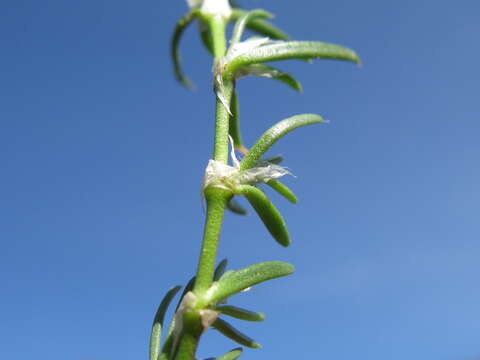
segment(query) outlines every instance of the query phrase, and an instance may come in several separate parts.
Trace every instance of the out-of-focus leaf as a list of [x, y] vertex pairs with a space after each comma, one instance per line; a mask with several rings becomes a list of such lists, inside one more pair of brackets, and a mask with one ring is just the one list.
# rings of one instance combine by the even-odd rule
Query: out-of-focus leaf
[[218, 264], [214, 272], [214, 276], [213, 281], [218, 281], [222, 276], [225, 272], [226, 268], [228, 264], [228, 259], [225, 258]]
[[150, 360], [157, 360], [160, 352], [160, 343], [165, 314], [171, 301], [173, 298], [181, 288], [181, 286], [175, 286], [168, 291], [162, 300], [158, 308], [153, 321], [151, 334], [150, 341]]
[[256, 322], [265, 320], [265, 314], [261, 312], [255, 312], [251, 311], [241, 308], [229, 305], [218, 305], [214, 307], [214, 310], [219, 312], [225, 315], [233, 317], [239, 319], [248, 321], [252, 321]]
[[281, 245], [287, 247], [290, 243], [290, 239], [287, 227], [285, 221], [279, 211], [262, 191], [256, 187], [249, 185], [240, 185], [238, 188], [239, 193], [245, 196], [256, 212], [274, 239]]
[[199, 13], [199, 9], [194, 9], [188, 13], [177, 22], [175, 26], [174, 31], [171, 42], [171, 55], [174, 67], [175, 76], [180, 83], [189, 88], [193, 88], [194, 87], [192, 83], [184, 74], [181, 65], [181, 58], [179, 50], [179, 44], [184, 31], [186, 28]]
[[255, 341], [239, 331], [227, 322], [219, 318], [212, 324], [212, 327], [220, 332], [227, 337], [241, 345], [251, 348], [259, 348], [262, 346]]
[[295, 204], [299, 201], [298, 200], [296, 196], [290, 188], [289, 188], [284, 184], [277, 180], [271, 180], [266, 183], [266, 184], [276, 191], [285, 198], [292, 203]]
[[231, 46], [235, 44], [240, 41], [246, 26], [252, 21], [256, 19], [260, 19], [271, 18], [274, 16], [266, 11], [259, 9], [248, 11], [241, 15], [235, 24], [232, 35], [231, 42]]
[[270, 66], [262, 64], [252, 64], [247, 66], [241, 67], [235, 72], [235, 78], [237, 78], [250, 75], [254, 75], [262, 77], [269, 78], [279, 81], [285, 84], [298, 92], [302, 92], [302, 88], [301, 83], [292, 76], [292, 75]]
[[247, 215], [247, 210], [242, 207], [238, 201], [234, 198], [232, 198], [227, 204], [227, 209], [234, 213], [238, 215]]
[[255, 264], [235, 271], [230, 271], [226, 272], [209, 292], [205, 302], [212, 304], [216, 303], [256, 284], [272, 279], [288, 275], [293, 273], [294, 269], [293, 265], [284, 262], [276, 261], [269, 261]]
[[175, 310], [175, 312], [177, 311], [180, 305], [182, 300], [186, 293], [192, 290], [194, 286], [196, 278], [196, 276], [193, 276], [188, 282], [183, 291], [177, 303]]
[[245, 170], [254, 166], [256, 162], [260, 160], [264, 153], [277, 141], [291, 131], [303, 126], [312, 124], [326, 122], [321, 116], [314, 114], [299, 114], [283, 120], [274, 125], [261, 136], [240, 163], [240, 169]]
[[285, 42], [272, 42], [265, 45], [256, 47], [233, 58], [226, 65], [224, 69], [224, 76], [229, 77], [233, 77], [236, 71], [242, 67], [257, 63], [291, 59], [332, 59], [348, 61], [356, 63], [360, 63], [360, 59], [354, 51], [348, 48], [338, 45], [320, 42], [310, 41], [289, 41]]
[[232, 138], [235, 148], [243, 148], [243, 143], [241, 135], [240, 127], [239, 112], [239, 108], [238, 97], [234, 88], [230, 105], [230, 111], [231, 113], [229, 117], [229, 134]]
[[[247, 24], [247, 28], [263, 36], [266, 36], [272, 39], [284, 40], [288, 40], [290, 37], [281, 30], [269, 22], [261, 19], [256, 19], [251, 21]], [[247, 11], [239, 9], [232, 9], [232, 14], [229, 20], [232, 21], [238, 20], [241, 16], [245, 14]]]
[[227, 353], [219, 357], [215, 358], [210, 358], [204, 360], [235, 360], [239, 358], [243, 351], [243, 349], [241, 348], [236, 348], [234, 349], [233, 349]]

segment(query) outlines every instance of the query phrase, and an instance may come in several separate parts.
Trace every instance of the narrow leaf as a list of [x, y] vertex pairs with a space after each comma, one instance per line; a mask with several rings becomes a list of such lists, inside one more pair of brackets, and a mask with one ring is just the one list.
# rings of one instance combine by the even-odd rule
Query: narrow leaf
[[239, 55], [232, 59], [226, 66], [224, 71], [224, 76], [231, 76], [241, 67], [253, 64], [274, 61], [290, 59], [311, 59], [316, 58], [329, 59], [333, 59], [349, 61], [356, 63], [361, 63], [358, 55], [352, 50], [342, 46], [328, 43], [309, 41], [289, 41], [287, 42], [276, 42], [257, 47]]
[[211, 55], [213, 55], [213, 48], [211, 32], [206, 24], [200, 21], [198, 22], [199, 26], [199, 31], [201, 39], [204, 45]]
[[[253, 19], [247, 24], [247, 28], [263, 36], [266, 36], [272, 39], [284, 40], [288, 40], [290, 37], [281, 30], [269, 22], [261, 19]], [[243, 15], [248, 11], [237, 9], [232, 9], [232, 14], [229, 21], [234, 21], [239, 19]]]
[[177, 303], [175, 310], [175, 312], [177, 311], [182, 301], [182, 300], [186, 293], [192, 290], [194, 286], [196, 280], [196, 276], [193, 276], [188, 282], [183, 291]]
[[230, 324], [219, 318], [213, 323], [212, 327], [220, 332], [225, 336], [238, 343], [241, 345], [251, 348], [259, 348], [262, 346], [255, 341], [239, 331]]
[[161, 335], [165, 314], [171, 301], [173, 298], [181, 288], [181, 286], [175, 286], [169, 290], [162, 300], [157, 310], [152, 326], [150, 341], [150, 360], [157, 360], [160, 350], [160, 343]]
[[236, 348], [221, 356], [216, 359], [217, 360], [235, 360], [239, 358], [242, 353], [243, 349], [241, 348]]
[[263, 134], [242, 160], [240, 164], [240, 169], [245, 170], [254, 166], [256, 162], [260, 160], [264, 153], [277, 141], [291, 131], [300, 127], [307, 125], [318, 123], [326, 122], [323, 118], [315, 114], [301, 114], [282, 120], [273, 126]]
[[229, 297], [245, 289], [262, 282], [291, 274], [294, 270], [293, 265], [278, 261], [270, 261], [255, 264], [241, 269], [239, 270], [226, 272], [222, 278], [217, 282], [215, 287], [209, 292], [207, 301], [210, 303], [216, 303], [221, 300]]
[[235, 90], [233, 90], [231, 102], [230, 107], [231, 114], [229, 117], [229, 135], [232, 137], [235, 148], [243, 148], [243, 143], [241, 135], [240, 127], [239, 114], [239, 107], [238, 98]]
[[184, 75], [181, 65], [181, 58], [179, 48], [180, 41], [184, 31], [187, 27], [198, 14], [198, 9], [194, 9], [188, 13], [177, 22], [175, 26], [174, 31], [171, 42], [171, 55], [173, 62], [175, 75], [178, 81], [185, 86], [189, 88], [193, 88], [194, 87], [190, 80]]
[[234, 77], [237, 78], [250, 75], [254, 75], [262, 77], [269, 78], [279, 81], [285, 84], [298, 92], [302, 92], [302, 88], [301, 83], [292, 76], [292, 75], [270, 66], [262, 64], [252, 64], [247, 66], [241, 67], [236, 71]]
[[247, 210], [242, 207], [238, 201], [234, 198], [232, 198], [227, 204], [227, 209], [234, 213], [238, 215], [247, 215]]
[[225, 272], [226, 268], [228, 264], [228, 259], [225, 258], [218, 264], [214, 272], [214, 276], [213, 280], [216, 281], [218, 281], [222, 276]]
[[257, 9], [246, 12], [242, 15], [239, 18], [235, 24], [233, 31], [232, 36], [230, 43], [231, 46], [235, 44], [240, 41], [246, 26], [249, 23], [253, 20], [258, 19], [272, 18], [273, 15], [261, 9]]
[[287, 227], [285, 221], [280, 213], [277, 209], [264, 193], [264, 192], [256, 187], [249, 185], [242, 185], [238, 187], [238, 191], [245, 196], [256, 212], [274, 239], [281, 245], [287, 247], [290, 243], [290, 239]]
[[296, 196], [291, 189], [284, 184], [279, 181], [280, 180], [271, 180], [266, 183], [266, 184], [276, 191], [285, 198], [292, 203], [295, 204], [299, 201], [298, 200]]
[[265, 158], [262, 158], [257, 161], [254, 166], [257, 167], [261, 167], [266, 166], [270, 164], [279, 164], [284, 160], [282, 156], [278, 155], [276, 156], [269, 157]]
[[251, 311], [241, 308], [233, 306], [227, 305], [218, 305], [214, 307], [214, 310], [218, 311], [225, 315], [233, 317], [241, 320], [252, 321], [256, 322], [265, 320], [265, 314], [261, 312], [255, 312]]

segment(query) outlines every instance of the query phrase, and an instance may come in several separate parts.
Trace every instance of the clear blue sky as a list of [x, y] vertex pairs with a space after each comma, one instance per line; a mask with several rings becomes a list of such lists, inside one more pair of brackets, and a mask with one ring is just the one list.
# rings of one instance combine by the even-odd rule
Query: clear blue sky
[[[227, 215], [219, 255], [228, 257], [234, 269], [265, 260], [284, 260], [297, 265], [295, 276], [270, 282], [234, 299], [233, 304], [268, 312], [265, 324], [237, 324], [265, 347], [261, 350], [247, 350], [244, 359], [403, 360], [407, 359], [470, 360], [480, 357], [480, 221], [480, 181], [479, 66], [480, 3], [476, 1], [391, 1], [371, 0], [277, 1], [243, 0], [245, 8], [264, 8], [278, 15], [275, 22], [297, 39], [328, 41], [349, 46], [361, 53], [363, 67], [329, 61], [285, 63], [281, 66], [301, 79], [305, 92], [300, 95], [279, 84], [261, 79], [244, 79], [238, 83], [244, 135], [248, 146], [274, 122], [297, 113], [318, 112], [332, 123], [299, 130], [275, 145], [270, 154], [282, 154], [296, 178], [285, 179], [301, 199], [295, 207], [272, 193], [272, 197], [287, 219], [294, 244], [286, 250], [272, 241], [257, 218]], [[62, 360], [146, 360], [149, 329], [158, 302], [169, 287], [186, 281], [195, 270], [203, 222], [199, 185], [212, 148], [213, 98], [211, 88], [211, 60], [199, 43], [195, 27], [190, 28], [181, 44], [185, 68], [199, 89], [191, 93], [174, 82], [167, 48], [174, 23], [187, 9], [184, 1], [62, 0], [3, 0], [0, 4], [0, 184], [0, 358], [11, 360], [35, 359]], [[216, 356], [236, 345], [209, 330], [199, 350], [200, 357]]]

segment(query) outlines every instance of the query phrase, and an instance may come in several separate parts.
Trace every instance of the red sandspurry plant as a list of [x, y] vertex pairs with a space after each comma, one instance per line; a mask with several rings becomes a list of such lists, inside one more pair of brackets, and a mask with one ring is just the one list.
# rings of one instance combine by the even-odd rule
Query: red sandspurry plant
[[[223, 260], [217, 265], [216, 255], [224, 214], [227, 209], [238, 214], [246, 214], [245, 210], [236, 202], [235, 197], [244, 196], [257, 214], [273, 238], [282, 246], [290, 245], [290, 237], [284, 218], [262, 190], [261, 185], [269, 186], [292, 203], [298, 202], [295, 194], [278, 179], [290, 172], [280, 165], [281, 157], [265, 158], [265, 154], [274, 143], [293, 130], [303, 126], [325, 122], [321, 116], [314, 114], [302, 114], [293, 116], [276, 123], [262, 135], [250, 149], [246, 148], [242, 141], [238, 112], [238, 100], [234, 84], [238, 79], [247, 76], [258, 76], [279, 81], [299, 92], [302, 86], [293, 76], [265, 63], [291, 59], [311, 61], [315, 59], [334, 59], [359, 63], [360, 59], [355, 52], [342, 46], [316, 41], [291, 41], [287, 35], [268, 21], [273, 15], [263, 10], [245, 10], [233, 7], [227, 0], [187, 0], [190, 10], [176, 24], [171, 44], [171, 50], [176, 78], [188, 88], [193, 85], [184, 74], [180, 65], [179, 43], [185, 29], [193, 22], [198, 22], [201, 39], [206, 48], [213, 57], [213, 78], [216, 100], [214, 152], [206, 168], [202, 190], [206, 205], [206, 215], [202, 246], [196, 274], [185, 286], [163, 341], [161, 337], [167, 308], [182, 286], [171, 287], [161, 302], [154, 318], [150, 342], [150, 360], [193, 360], [202, 335], [210, 326], [244, 347], [259, 348], [259, 344], [239, 331], [223, 318], [230, 317], [247, 321], [262, 321], [265, 317], [264, 313], [255, 312], [226, 304], [229, 299], [234, 295], [264, 281], [288, 275], [295, 270], [291, 264], [278, 261], [261, 262], [238, 270], [226, 271], [227, 261]], [[234, 360], [241, 356], [242, 347], [231, 350], [222, 356], [209, 359]], [[234, 23], [232, 38], [227, 43], [226, 34], [227, 25]], [[246, 28], [259, 36], [241, 40]], [[237, 160], [236, 151], [244, 156]]]

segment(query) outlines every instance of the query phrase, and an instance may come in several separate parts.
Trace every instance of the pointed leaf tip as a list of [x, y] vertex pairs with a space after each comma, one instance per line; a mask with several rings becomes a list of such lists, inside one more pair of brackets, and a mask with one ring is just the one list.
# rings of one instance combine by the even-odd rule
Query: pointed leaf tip
[[280, 139], [287, 134], [297, 128], [312, 124], [326, 122], [321, 116], [314, 114], [299, 114], [283, 120], [274, 125], [261, 136], [240, 163], [240, 169], [245, 170], [250, 168], [255, 165], [269, 148]]
[[227, 322], [219, 318], [213, 323], [212, 327], [220, 332], [225, 336], [236, 342], [241, 345], [251, 348], [261, 348], [261, 345], [246, 335], [242, 333]]
[[229, 271], [224, 274], [208, 294], [207, 303], [214, 304], [259, 283], [272, 279], [288, 275], [293, 273], [294, 269], [293, 265], [284, 262], [276, 261], [258, 263], [235, 271]]

